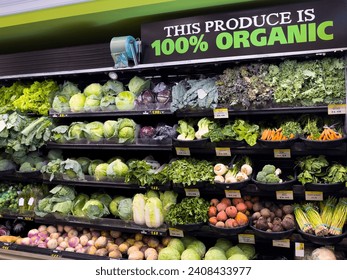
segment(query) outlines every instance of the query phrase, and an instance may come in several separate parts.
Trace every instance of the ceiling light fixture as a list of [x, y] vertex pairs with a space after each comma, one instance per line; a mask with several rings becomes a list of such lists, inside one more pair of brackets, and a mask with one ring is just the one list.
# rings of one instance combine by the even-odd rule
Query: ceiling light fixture
[[0, 0], [0, 16], [4, 16], [29, 12], [40, 10], [57, 7], [86, 2], [90, 2], [92, 0], [48, 0], [50, 1], [44, 0]]

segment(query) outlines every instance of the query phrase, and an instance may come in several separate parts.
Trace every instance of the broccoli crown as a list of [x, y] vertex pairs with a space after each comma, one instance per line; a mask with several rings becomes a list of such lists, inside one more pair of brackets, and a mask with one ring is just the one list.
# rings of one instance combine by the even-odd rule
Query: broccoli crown
[[266, 176], [267, 174], [265, 172], [261, 171], [259, 172], [258, 173], [256, 177], [256, 180], [260, 182], [266, 182]]
[[279, 183], [281, 180], [279, 177], [274, 174], [267, 174], [265, 178], [267, 183]]
[[277, 168], [273, 165], [268, 164], [264, 166], [262, 170], [265, 174], [266, 172], [266, 175], [270, 174], [274, 174], [276, 169]]

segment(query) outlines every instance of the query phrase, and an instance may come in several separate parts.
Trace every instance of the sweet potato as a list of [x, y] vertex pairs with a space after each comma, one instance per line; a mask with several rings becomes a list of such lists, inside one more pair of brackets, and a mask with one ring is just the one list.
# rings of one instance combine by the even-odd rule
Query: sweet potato
[[219, 221], [223, 221], [223, 222], [227, 220], [227, 218], [228, 218], [226, 213], [223, 209], [223, 211], [220, 211], [217, 215], [217, 220]]
[[235, 218], [237, 213], [237, 210], [235, 206], [231, 206], [227, 207], [225, 211], [226, 211], [227, 216], [231, 218]]
[[236, 222], [241, 226], [249, 224], [248, 223], [248, 218], [244, 213], [240, 212], [238, 212], [235, 218]]
[[241, 202], [242, 203], [238, 203], [236, 206], [236, 209], [241, 212], [244, 213], [247, 211], [247, 207], [245, 203]]
[[211, 206], [209, 207], [208, 216], [211, 217], [218, 215], [217, 214], [217, 208], [215, 206]]
[[230, 199], [225, 197], [225, 198], [222, 199], [221, 202], [222, 203], [226, 204], [227, 206], [231, 206], [231, 200]]

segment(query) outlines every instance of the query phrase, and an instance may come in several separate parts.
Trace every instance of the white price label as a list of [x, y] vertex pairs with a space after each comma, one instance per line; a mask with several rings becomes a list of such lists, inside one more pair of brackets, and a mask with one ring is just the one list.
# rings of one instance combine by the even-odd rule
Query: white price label
[[346, 104], [329, 104], [328, 107], [328, 115], [335, 115], [342, 114], [346, 114]]
[[175, 237], [184, 237], [184, 232], [182, 230], [174, 228], [169, 228], [169, 235]]
[[304, 249], [304, 243], [296, 242], [295, 245], [295, 256], [298, 257], [304, 257], [305, 254]]
[[280, 191], [276, 191], [276, 199], [279, 200], [292, 200], [294, 199], [293, 195], [293, 191], [281, 190]]
[[28, 205], [31, 206], [32, 206], [35, 200], [33, 197], [30, 197], [29, 202], [28, 200]]
[[274, 149], [274, 158], [291, 158], [291, 150], [289, 149]]
[[215, 148], [216, 154], [216, 156], [231, 156], [231, 151], [229, 147], [217, 147]]
[[284, 239], [280, 240], [274, 240], [272, 241], [273, 247], [289, 248], [290, 248], [290, 240], [288, 239]]
[[200, 195], [200, 193], [199, 189], [189, 188], [185, 188], [185, 192], [187, 197], [199, 197]]
[[254, 244], [255, 244], [255, 236], [252, 234], [240, 234], [239, 233], [238, 238], [239, 243]]
[[24, 206], [24, 202], [25, 202], [24, 198], [19, 198], [18, 205], [20, 206]]
[[175, 147], [176, 151], [176, 154], [182, 156], [189, 156], [191, 155], [190, 150], [188, 147]]
[[214, 118], [216, 119], [229, 118], [228, 109], [226, 108], [216, 108], [213, 110], [214, 114]]
[[323, 201], [323, 192], [317, 191], [305, 191], [305, 198], [306, 200], [315, 201]]
[[225, 192], [225, 196], [228, 198], [241, 198], [241, 194], [240, 190], [234, 190], [226, 189]]

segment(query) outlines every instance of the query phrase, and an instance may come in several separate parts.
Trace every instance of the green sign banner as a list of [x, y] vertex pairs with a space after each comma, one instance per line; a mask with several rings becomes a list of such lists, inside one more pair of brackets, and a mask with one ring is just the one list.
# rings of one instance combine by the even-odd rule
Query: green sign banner
[[142, 54], [142, 63], [154, 63], [212, 58], [221, 58], [221, 60], [234, 57], [271, 55], [275, 56], [285, 53], [296, 53], [320, 51], [324, 52], [334, 50], [347, 49], [347, 34], [346, 30], [347, 24], [347, 0], [332, 0], [328, 1], [308, 2], [299, 4], [238, 12], [232, 12], [172, 20], [143, 24], [141, 28]]

